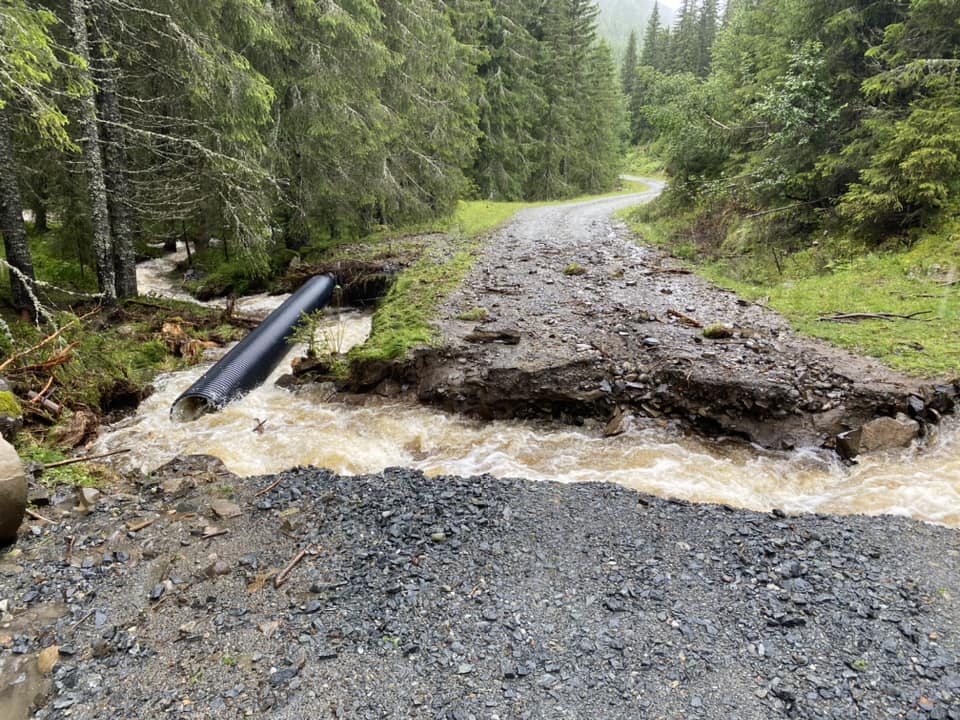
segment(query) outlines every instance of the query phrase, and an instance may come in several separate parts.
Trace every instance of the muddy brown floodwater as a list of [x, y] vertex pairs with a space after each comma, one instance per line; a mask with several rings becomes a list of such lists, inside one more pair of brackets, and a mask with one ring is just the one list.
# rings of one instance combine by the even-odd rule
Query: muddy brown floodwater
[[[231, 471], [246, 476], [274, 473], [300, 464], [326, 467], [343, 474], [364, 474], [395, 466], [420, 469], [429, 475], [449, 474], [466, 476], [478, 474], [571, 482], [588, 481], [613, 482], [656, 495], [763, 510], [812, 511], [838, 513], [901, 514], [960, 528], [960, 444], [956, 422], [946, 422], [930, 446], [867, 456], [853, 467], [845, 466], [828, 453], [812, 449], [778, 453], [748, 445], [699, 438], [652, 420], [616, 437], [604, 437], [602, 423], [590, 423], [580, 428], [540, 421], [482, 421], [407, 402], [371, 399], [364, 407], [325, 401], [325, 397], [307, 388], [295, 393], [274, 386], [272, 380], [289, 369], [289, 359], [299, 354], [296, 349], [265, 385], [214, 414], [186, 423], [174, 422], [168, 413], [173, 400], [207, 369], [205, 365], [159, 378], [156, 393], [145, 401], [135, 416], [105, 431], [91, 452], [131, 447], [137, 451], [116, 461], [148, 472], [178, 455], [209, 454], [221, 458]], [[369, 330], [370, 316], [354, 313], [329, 321], [349, 344], [361, 340]], [[262, 432], [252, 431], [263, 420]]]
[[[622, 436], [604, 437], [602, 420], [587, 420], [583, 428], [540, 420], [481, 421], [406, 401], [390, 401], [371, 396], [362, 406], [327, 401], [327, 393], [308, 387], [294, 393], [274, 386], [273, 379], [288, 371], [295, 350], [262, 387], [219, 412], [190, 423], [178, 423], [169, 416], [170, 403], [206, 369], [206, 365], [159, 378], [156, 392], [135, 415], [103, 433], [92, 451], [137, 448], [116, 461], [148, 472], [180, 454], [210, 454], [222, 459], [231, 471], [244, 476], [272, 473], [303, 464], [326, 467], [343, 474], [373, 473], [390, 466], [417, 468], [431, 475], [492, 475], [571, 482], [584, 481], [614, 482], [660, 496], [726, 504], [750, 509], [905, 515], [960, 528], [960, 432], [956, 421], [945, 421], [924, 446], [863, 456], [855, 466], [845, 466], [830, 453], [813, 448], [778, 451], [691, 435], [665, 419], [641, 418]], [[445, 331], [479, 366], [565, 364], [585, 354], [598, 355], [599, 340], [584, 350], [595, 325], [605, 340], [626, 335], [625, 302], [638, 291], [628, 272], [635, 263], [639, 282], [655, 283], [646, 304], [682, 305], [687, 313], [709, 319], [739, 307], [727, 293], [703, 295], [701, 286], [673, 285], [689, 277], [649, 272], [664, 265], [659, 255], [623, 244], [624, 227], [610, 218], [611, 211], [654, 196], [658, 189], [637, 196], [531, 211], [499, 234], [512, 249], [479, 263], [472, 280], [448, 304]], [[549, 331], [517, 346], [495, 345], [471, 346], [459, 339], [474, 325], [455, 321], [454, 313], [485, 304], [495, 325], [505, 319], [527, 332], [541, 323]], [[324, 333], [343, 349], [363, 341], [370, 329], [370, 315], [348, 312], [329, 319]], [[140, 266], [141, 282], [151, 293], [178, 294], [169, 274], [173, 257]], [[521, 319], [522, 276], [538, 279], [536, 311]], [[687, 343], [699, 363], [716, 354], [716, 368], [728, 363], [724, 347]], [[646, 322], [643, 335], [665, 340], [686, 332], [683, 326]], [[786, 333], [782, 319], [753, 307], [746, 309], [767, 326]], [[574, 232], [599, 238], [596, 244], [566, 253]], [[571, 279], [562, 272], [572, 257], [578, 258], [587, 272]], [[261, 296], [250, 307], [267, 311], [284, 298]], [[761, 359], [768, 354], [742, 350], [742, 343], [731, 350]], [[566, 337], [576, 322], [585, 328], [579, 337]], [[510, 253], [517, 256], [514, 267], [502, 260]]]

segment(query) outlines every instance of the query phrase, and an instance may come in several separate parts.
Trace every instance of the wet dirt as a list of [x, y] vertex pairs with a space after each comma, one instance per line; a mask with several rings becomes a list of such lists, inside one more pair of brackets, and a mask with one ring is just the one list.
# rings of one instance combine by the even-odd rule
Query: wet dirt
[[[857, 428], [873, 418], [910, 411], [921, 421], [934, 419], [952, 407], [955, 389], [948, 384], [925, 383], [899, 374], [871, 359], [858, 357], [818, 341], [798, 337], [780, 315], [701, 280], [661, 251], [640, 246], [624, 224], [612, 218], [616, 211], [655, 198], [663, 184], [651, 181], [650, 192], [526, 210], [489, 239], [479, 259], [460, 289], [443, 305], [438, 322], [444, 338], [442, 347], [420, 351], [413, 360], [386, 368], [366, 368], [361, 377], [370, 386], [389, 376], [414, 385], [419, 400], [485, 418], [553, 417], [576, 423], [586, 416], [614, 420], [614, 425], [626, 418], [671, 418], [711, 435], [733, 435], [773, 449], [834, 445], [838, 433]], [[480, 322], [458, 318], [486, 314]]]

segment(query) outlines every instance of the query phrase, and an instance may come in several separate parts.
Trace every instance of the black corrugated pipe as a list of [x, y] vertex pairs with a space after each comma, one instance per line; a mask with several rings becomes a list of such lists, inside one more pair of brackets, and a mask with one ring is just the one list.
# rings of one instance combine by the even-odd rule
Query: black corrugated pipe
[[255, 329], [206, 372], [172, 404], [171, 414], [175, 419], [193, 420], [208, 412], [215, 412], [237, 397], [263, 383], [289, 350], [288, 340], [303, 313], [310, 313], [326, 305], [333, 295], [335, 280], [331, 275], [320, 275], [312, 278], [278, 307]]

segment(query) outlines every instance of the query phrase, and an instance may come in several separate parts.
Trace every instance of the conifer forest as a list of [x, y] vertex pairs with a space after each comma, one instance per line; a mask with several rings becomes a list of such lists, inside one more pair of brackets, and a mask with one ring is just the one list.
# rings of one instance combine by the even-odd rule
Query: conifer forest
[[270, 259], [324, 238], [355, 237], [444, 215], [462, 198], [541, 200], [605, 191], [614, 185], [624, 152], [634, 144], [660, 159], [672, 182], [659, 211], [684, 211], [718, 237], [799, 247], [829, 230], [879, 243], [940, 221], [955, 208], [960, 179], [960, 2], [951, 0], [685, 0], [669, 10], [654, 3], [645, 26], [635, 28], [617, 59], [598, 33], [598, 8], [588, 0], [283, 0], [0, 0], [0, 214], [13, 308], [27, 309], [34, 269], [29, 232], [42, 234], [56, 217], [63, 251], [95, 268], [97, 286], [107, 301], [136, 294], [137, 243], [218, 238], [252, 274], [269, 272]]

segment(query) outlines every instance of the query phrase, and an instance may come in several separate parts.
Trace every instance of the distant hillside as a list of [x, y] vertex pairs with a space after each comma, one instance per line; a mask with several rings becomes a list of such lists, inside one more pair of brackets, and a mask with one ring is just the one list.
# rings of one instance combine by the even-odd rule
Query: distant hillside
[[[618, 60], [622, 55], [632, 30], [637, 32], [638, 41], [642, 41], [647, 22], [655, 0], [595, 0], [600, 9], [598, 24], [599, 33], [610, 45]], [[660, 1], [661, 23], [672, 22], [673, 6]]]

